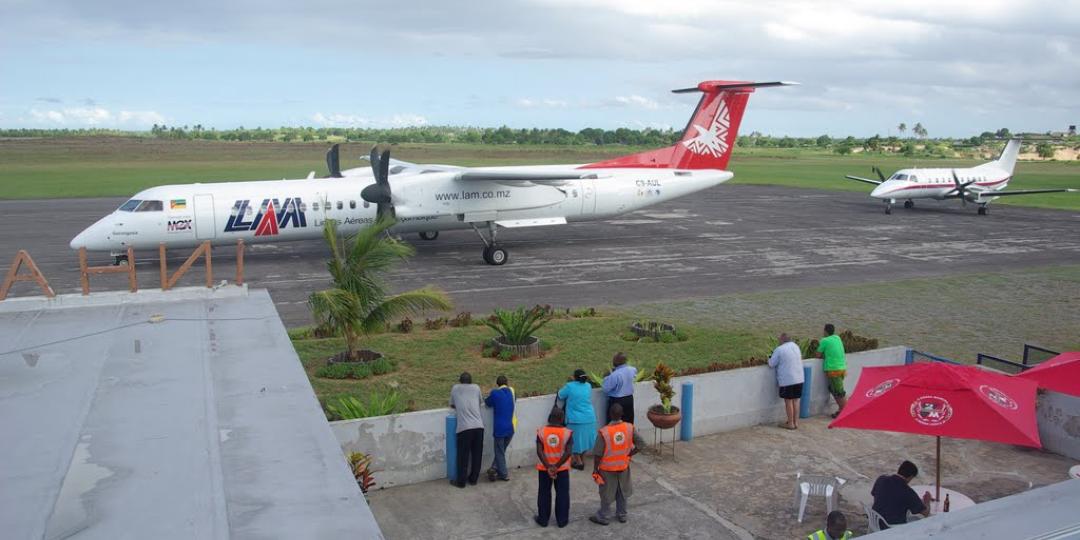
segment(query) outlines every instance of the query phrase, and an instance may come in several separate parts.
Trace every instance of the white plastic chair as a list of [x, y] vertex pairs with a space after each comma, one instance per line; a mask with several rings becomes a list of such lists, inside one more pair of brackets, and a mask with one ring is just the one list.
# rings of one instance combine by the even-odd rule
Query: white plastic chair
[[864, 503], [863, 506], [868, 518], [868, 532], [878, 532], [882, 530], [881, 525], [883, 523], [889, 525], [887, 521], [877, 512], [873, 510], [871, 506]]
[[796, 477], [796, 500], [798, 508], [798, 522], [802, 523], [809, 496], [821, 496], [826, 499], [827, 513], [832, 511], [838, 504], [839, 491], [846, 482], [843, 478], [833, 476], [815, 475], [805, 475], [799, 471]]

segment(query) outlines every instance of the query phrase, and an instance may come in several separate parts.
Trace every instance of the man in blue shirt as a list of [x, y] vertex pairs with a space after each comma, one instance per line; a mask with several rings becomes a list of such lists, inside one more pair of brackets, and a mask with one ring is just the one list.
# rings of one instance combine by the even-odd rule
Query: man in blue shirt
[[513, 436], [516, 427], [515, 404], [515, 394], [513, 388], [508, 386], [508, 379], [503, 375], [498, 375], [496, 382], [496, 386], [485, 399], [485, 404], [493, 410], [494, 461], [492, 467], [488, 472], [489, 480], [494, 481], [497, 475], [499, 480], [508, 481], [509, 477], [505, 457], [505, 453]]
[[622, 418], [626, 423], [634, 424], [634, 404], [633, 397], [634, 383], [637, 373], [637, 369], [627, 364], [627, 358], [624, 353], [620, 352], [613, 357], [613, 369], [603, 380], [602, 389], [608, 397], [608, 410], [611, 405], [617, 403], [621, 405], [623, 412]]

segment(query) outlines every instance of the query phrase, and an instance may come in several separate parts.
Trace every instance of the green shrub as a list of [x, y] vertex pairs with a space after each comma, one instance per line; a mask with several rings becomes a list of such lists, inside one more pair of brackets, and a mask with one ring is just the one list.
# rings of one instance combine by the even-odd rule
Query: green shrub
[[664, 343], [674, 343], [678, 341], [678, 338], [676, 334], [668, 332], [663, 332], [658, 336], [660, 337], [659, 342]]
[[635, 333], [631, 331], [627, 331], [620, 335], [622, 340], [632, 342], [638, 342], [641, 338]]
[[405, 333], [410, 333], [413, 328], [413, 321], [407, 317], [402, 319], [399, 323], [397, 327], [398, 331]]
[[513, 360], [514, 356], [511, 350], [504, 349], [499, 352], [497, 356], [498, 359], [504, 361], [509, 361]]
[[485, 324], [501, 335], [507, 344], [524, 345], [534, 333], [550, 321], [552, 312], [550, 306], [542, 307], [538, 306], [531, 309], [521, 307], [511, 310], [495, 309], [492, 316], [486, 320]]
[[454, 327], [466, 327], [472, 324], [472, 319], [471, 312], [461, 312], [448, 322], [449, 326]]
[[382, 375], [394, 371], [396, 367], [394, 363], [387, 358], [383, 357], [378, 359], [371, 363], [371, 372], [375, 375]]
[[366, 401], [353, 396], [343, 396], [326, 402], [325, 409], [331, 420], [345, 420], [392, 414], [403, 411], [400, 395], [395, 390], [384, 395], [370, 394]]

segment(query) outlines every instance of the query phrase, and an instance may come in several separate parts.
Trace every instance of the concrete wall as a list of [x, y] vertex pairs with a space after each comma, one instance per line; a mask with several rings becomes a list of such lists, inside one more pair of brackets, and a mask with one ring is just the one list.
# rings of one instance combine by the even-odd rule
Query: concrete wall
[[1080, 398], [1059, 393], [1058, 392], [1040, 392], [1037, 409], [1040, 438], [1045, 449], [1055, 453], [1075, 459], [1080, 460]]
[[[451, 409], [436, 409], [389, 416], [334, 422], [330, 425], [345, 452], [360, 451], [373, 455], [378, 487], [382, 488], [446, 478], [445, 447], [445, 420]], [[676, 394], [673, 404], [681, 403], [681, 384], [688, 381], [694, 382], [693, 426], [694, 435], [699, 436], [761, 424], [782, 421], [784, 417], [783, 402], [778, 398], [774, 371], [767, 367], [755, 367], [672, 379]], [[544, 424], [554, 401], [554, 395], [518, 399], [517, 405], [518, 429], [507, 452], [508, 466], [512, 467], [532, 467], [535, 463], [534, 431]], [[902, 346], [847, 355], [848, 375], [845, 382], [849, 392], [853, 389], [863, 366], [903, 365], [907, 349]], [[647, 442], [652, 442], [655, 430], [645, 417], [647, 409], [660, 401], [650, 381], [635, 386], [636, 426]], [[811, 408], [813, 414], [821, 414], [828, 399], [820, 359], [805, 360], [813, 369]], [[491, 410], [485, 410], [485, 434], [484, 469], [492, 461]], [[602, 391], [594, 390], [593, 403], [599, 417], [606, 409]], [[664, 437], [679, 436], [677, 429], [664, 432]], [[452, 381], [447, 382], [448, 393]]]

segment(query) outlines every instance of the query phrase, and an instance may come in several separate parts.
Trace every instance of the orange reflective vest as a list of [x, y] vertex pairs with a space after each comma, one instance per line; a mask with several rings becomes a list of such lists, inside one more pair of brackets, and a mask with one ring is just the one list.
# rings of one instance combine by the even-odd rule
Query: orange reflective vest
[[[543, 471], [547, 469], [547, 466], [556, 464], [564, 454], [567, 442], [570, 437], [571, 430], [565, 427], [547, 426], [537, 429], [537, 436], [541, 441], [543, 449], [544, 462], [537, 464], [537, 470]], [[567, 459], [557, 470], [560, 472], [570, 470], [570, 464]]]
[[604, 454], [601, 459], [600, 470], [615, 472], [626, 470], [630, 463], [630, 453], [633, 448], [633, 425], [625, 422], [606, 425], [598, 431], [603, 438], [605, 445]]

